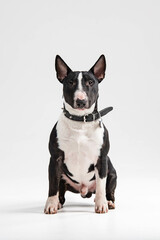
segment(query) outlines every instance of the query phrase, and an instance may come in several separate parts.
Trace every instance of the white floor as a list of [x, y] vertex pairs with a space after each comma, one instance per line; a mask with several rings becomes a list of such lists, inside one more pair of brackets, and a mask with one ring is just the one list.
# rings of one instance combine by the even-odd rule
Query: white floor
[[[1, 196], [0, 217], [0, 240], [13, 240], [52, 239], [56, 240], [63, 239], [71, 240], [74, 239], [90, 239], [94, 240], [101, 239], [108, 239], [129, 240], [160, 239], [160, 205], [160, 195], [154, 187], [157, 185], [157, 179], [152, 179], [152, 184], [149, 177], [146, 183], [146, 179], [139, 179], [136, 183], [134, 179], [128, 179], [127, 182], [120, 179], [119, 180], [116, 196], [116, 210], [111, 210], [106, 214], [98, 214], [94, 213], [94, 196], [90, 199], [82, 199], [80, 195], [69, 193], [66, 194], [66, 202], [63, 209], [54, 215], [47, 215], [43, 214], [43, 210], [46, 198], [43, 193], [45, 190], [46, 186], [42, 186], [35, 190], [35, 185], [30, 183], [26, 188], [26, 192], [23, 188], [20, 190], [21, 184], [14, 189], [16, 190], [11, 189], [12, 195], [8, 195], [9, 187], [2, 190], [6, 194]], [[149, 190], [152, 185], [152, 194], [148, 194]]]

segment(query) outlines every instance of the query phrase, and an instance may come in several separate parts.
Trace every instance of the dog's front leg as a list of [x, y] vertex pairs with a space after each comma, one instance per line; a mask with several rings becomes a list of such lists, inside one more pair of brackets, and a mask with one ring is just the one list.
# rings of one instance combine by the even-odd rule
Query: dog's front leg
[[98, 160], [95, 170], [96, 176], [96, 189], [95, 206], [95, 212], [98, 213], [104, 213], [108, 212], [108, 205], [106, 197], [106, 181], [107, 177], [108, 165], [107, 157], [100, 157]]
[[60, 156], [58, 159], [54, 159], [53, 157], [50, 158], [49, 171], [49, 190], [48, 199], [47, 199], [44, 211], [47, 214], [54, 214], [58, 212], [56, 211], [60, 208], [59, 197], [59, 186], [62, 170], [62, 159]]

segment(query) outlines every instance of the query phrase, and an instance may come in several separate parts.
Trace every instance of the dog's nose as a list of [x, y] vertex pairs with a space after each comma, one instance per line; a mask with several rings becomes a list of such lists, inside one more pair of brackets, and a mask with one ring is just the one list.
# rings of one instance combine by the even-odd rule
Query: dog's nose
[[83, 109], [84, 108], [86, 104], [86, 100], [85, 99], [81, 100], [82, 99], [78, 99], [77, 98], [76, 103], [77, 108]]

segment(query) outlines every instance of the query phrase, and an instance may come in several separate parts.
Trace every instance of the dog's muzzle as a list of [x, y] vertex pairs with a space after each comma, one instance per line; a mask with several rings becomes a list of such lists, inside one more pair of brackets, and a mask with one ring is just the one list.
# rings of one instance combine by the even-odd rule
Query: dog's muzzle
[[75, 107], [76, 105], [76, 108], [80, 109], [84, 109], [85, 108], [87, 104], [87, 100], [86, 99], [80, 100], [82, 99], [77, 99], [76, 102]]

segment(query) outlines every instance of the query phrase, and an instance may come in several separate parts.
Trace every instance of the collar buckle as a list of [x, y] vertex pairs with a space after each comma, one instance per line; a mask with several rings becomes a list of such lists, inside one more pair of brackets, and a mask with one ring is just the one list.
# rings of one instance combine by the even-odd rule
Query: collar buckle
[[95, 121], [95, 114], [93, 112], [92, 115], [93, 121]]
[[83, 121], [85, 124], [86, 120], [86, 115], [84, 115], [83, 117]]

